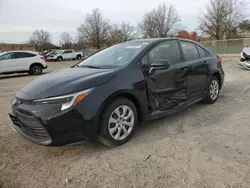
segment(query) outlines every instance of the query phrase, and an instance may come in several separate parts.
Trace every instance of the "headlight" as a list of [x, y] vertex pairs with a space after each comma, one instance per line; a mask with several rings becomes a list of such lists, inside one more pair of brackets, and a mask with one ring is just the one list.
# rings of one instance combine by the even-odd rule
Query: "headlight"
[[61, 96], [55, 97], [46, 98], [42, 99], [38, 99], [33, 101], [33, 104], [61, 104], [61, 111], [68, 109], [73, 106], [79, 103], [80, 102], [90, 94], [94, 89], [95, 88], [91, 88], [86, 90], [74, 93]]

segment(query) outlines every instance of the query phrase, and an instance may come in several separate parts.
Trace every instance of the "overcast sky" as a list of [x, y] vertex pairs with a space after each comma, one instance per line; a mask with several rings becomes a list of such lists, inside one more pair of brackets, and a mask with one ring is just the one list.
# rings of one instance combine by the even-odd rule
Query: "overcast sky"
[[50, 32], [54, 43], [58, 45], [61, 32], [69, 32], [72, 36], [76, 35], [76, 29], [84, 20], [86, 14], [91, 12], [95, 8], [99, 8], [105, 18], [109, 20], [112, 23], [119, 23], [123, 21], [136, 25], [141, 21], [144, 13], [158, 6], [159, 3], [164, 2], [167, 4], [171, 3], [174, 4], [182, 21], [181, 23], [183, 27], [191, 31], [197, 29], [197, 17], [208, 0], [132, 0], [59, 0], [0, 0], [0, 42], [11, 43], [22, 43], [27, 41], [33, 30], [38, 29], [43, 29]]

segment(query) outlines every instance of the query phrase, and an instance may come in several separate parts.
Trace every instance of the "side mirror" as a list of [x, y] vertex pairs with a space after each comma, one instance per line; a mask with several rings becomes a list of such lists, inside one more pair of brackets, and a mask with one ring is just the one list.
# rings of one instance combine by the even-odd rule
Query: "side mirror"
[[149, 74], [153, 74], [151, 73], [155, 70], [160, 70], [169, 68], [170, 65], [169, 64], [167, 60], [157, 60], [153, 62], [152, 62], [150, 66], [151, 66], [149, 73]]

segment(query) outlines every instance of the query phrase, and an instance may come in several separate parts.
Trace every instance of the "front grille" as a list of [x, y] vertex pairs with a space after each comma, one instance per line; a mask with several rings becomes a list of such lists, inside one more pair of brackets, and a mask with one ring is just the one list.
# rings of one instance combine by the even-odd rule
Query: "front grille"
[[[47, 131], [44, 127], [41, 121], [36, 117], [30, 113], [26, 114], [27, 111], [17, 110], [13, 108], [13, 111], [14, 115], [10, 115], [10, 117], [14, 125], [16, 125], [24, 134], [29, 136], [33, 141], [38, 142], [42, 142], [46, 141], [50, 139], [50, 137]], [[24, 112], [25, 112], [25, 113], [21, 113]]]
[[26, 115], [27, 116], [33, 116], [33, 114], [24, 110], [20, 109], [16, 109], [15, 107], [16, 110], [22, 114]]

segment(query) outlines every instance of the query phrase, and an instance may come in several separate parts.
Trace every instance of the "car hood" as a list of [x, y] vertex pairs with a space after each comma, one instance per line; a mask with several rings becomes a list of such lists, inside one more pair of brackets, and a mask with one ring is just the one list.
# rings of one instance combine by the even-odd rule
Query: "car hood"
[[248, 55], [250, 55], [250, 47], [245, 47], [243, 48], [243, 52], [244, 52]]
[[103, 69], [81, 68], [68, 68], [64, 69], [43, 75], [37, 78], [28, 84], [19, 91], [16, 96], [20, 98], [29, 100], [34, 99], [43, 98], [62, 95], [80, 91], [86, 89], [87, 89], [103, 84], [111, 79], [115, 74], [117, 70], [111, 69]]

